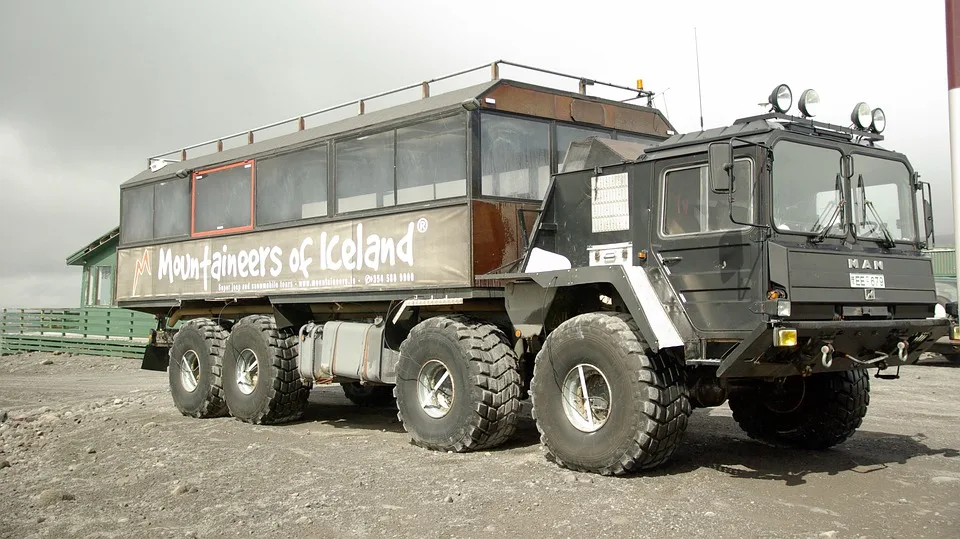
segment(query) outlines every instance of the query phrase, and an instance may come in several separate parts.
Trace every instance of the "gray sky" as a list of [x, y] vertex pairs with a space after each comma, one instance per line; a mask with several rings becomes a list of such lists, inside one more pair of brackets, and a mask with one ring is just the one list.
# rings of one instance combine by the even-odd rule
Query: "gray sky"
[[501, 58], [626, 85], [641, 77], [648, 89], [667, 93], [657, 103], [681, 132], [699, 129], [694, 26], [698, 32], [705, 123], [708, 128], [763, 111], [758, 105], [778, 82], [790, 83], [796, 99], [805, 87], [817, 88], [823, 103], [818, 119], [847, 125], [853, 104], [862, 100], [884, 109], [888, 119], [885, 146], [906, 153], [924, 179], [933, 182], [937, 229], [945, 234], [951, 231], [944, 7], [942, 0], [915, 0], [911, 3], [812, 0], [787, 4], [765, 1], [611, 2], [425, 1], [163, 1], [0, 1], [0, 306], [76, 306], [79, 301], [79, 269], [65, 266], [65, 257], [118, 224], [118, 185], [144, 168], [147, 156]]

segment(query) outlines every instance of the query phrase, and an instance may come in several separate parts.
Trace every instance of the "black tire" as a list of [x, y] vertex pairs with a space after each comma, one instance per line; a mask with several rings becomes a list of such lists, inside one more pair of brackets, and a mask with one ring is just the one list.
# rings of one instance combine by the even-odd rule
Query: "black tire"
[[[298, 339], [296, 334], [286, 329], [278, 329], [272, 316], [252, 315], [242, 319], [234, 326], [226, 343], [223, 380], [225, 400], [231, 415], [243, 421], [255, 424], [277, 424], [300, 418], [305, 410], [312, 384], [301, 379], [298, 367]], [[256, 380], [249, 380], [238, 372], [237, 365], [252, 357], [251, 366], [256, 363]], [[252, 382], [243, 386], [251, 392], [242, 391], [240, 381]]]
[[349, 383], [341, 383], [342, 388], [345, 395], [350, 401], [359, 406], [370, 407], [382, 407], [394, 404], [393, 386], [368, 384], [364, 385], [359, 382], [351, 382]]
[[209, 319], [194, 319], [184, 324], [174, 338], [173, 344], [169, 351], [168, 377], [171, 393], [175, 406], [183, 415], [198, 418], [222, 417], [228, 413], [223, 396], [222, 376], [224, 343], [228, 333], [220, 326]]
[[793, 376], [771, 382], [764, 382], [754, 387], [742, 389], [732, 394], [729, 399], [729, 405], [738, 424], [751, 438], [771, 444], [821, 450], [840, 444], [852, 435], [861, 424], [869, 404], [869, 374], [863, 368], [849, 371], [818, 373], [807, 377]]
[[[561, 466], [574, 470], [609, 475], [616, 475], [657, 466], [668, 460], [680, 443], [692, 410], [681, 368], [668, 358], [649, 352], [634, 321], [629, 315], [616, 313], [590, 313], [576, 316], [562, 323], [549, 335], [536, 359], [531, 387], [534, 418], [549, 458]], [[605, 421], [591, 433], [576, 426], [564, 406], [564, 381], [580, 372], [580, 365], [594, 373], [599, 372], [606, 381], [607, 400], [599, 392], [589, 401], [607, 405]], [[575, 398], [566, 398], [567, 402], [576, 403]]]
[[[495, 447], [507, 441], [515, 432], [520, 408], [519, 402], [521, 378], [517, 368], [517, 358], [503, 333], [495, 326], [462, 316], [438, 316], [424, 321], [415, 326], [401, 345], [395, 390], [399, 419], [415, 444], [433, 450], [462, 452]], [[441, 417], [432, 417], [420, 403], [419, 382], [421, 374], [436, 368], [438, 364], [448, 372], [453, 389], [448, 411]]]

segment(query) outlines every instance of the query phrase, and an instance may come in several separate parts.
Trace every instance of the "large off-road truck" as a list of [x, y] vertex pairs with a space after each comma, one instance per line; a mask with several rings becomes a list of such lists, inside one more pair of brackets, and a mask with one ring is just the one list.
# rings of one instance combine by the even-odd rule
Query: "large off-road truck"
[[[209, 142], [218, 151], [178, 159], [151, 158], [149, 168], [121, 186], [121, 232], [116, 295], [121, 306], [153, 313], [159, 318], [143, 367], [167, 370], [174, 404], [183, 414], [199, 418], [228, 415], [250, 423], [280, 423], [302, 416], [312, 386], [340, 382], [347, 397], [361, 405], [394, 406], [413, 442], [425, 448], [459, 452], [498, 446], [515, 432], [522, 399], [531, 398], [534, 419], [553, 461], [572, 469], [615, 475], [665, 463], [680, 442], [692, 409], [729, 403], [738, 424], [754, 439], [820, 450], [842, 442], [858, 428], [869, 404], [869, 366], [888, 379], [951, 329], [951, 321], [933, 318], [936, 301], [931, 262], [921, 254], [931, 228], [929, 193], [904, 156], [880, 147], [883, 112], [859, 104], [849, 128], [812, 120], [817, 95], [803, 92], [800, 116], [787, 115], [793, 99], [788, 87], [778, 87], [770, 97], [771, 112], [721, 128], [679, 135], [641, 89], [624, 101], [588, 96], [586, 89], [601, 83], [580, 77], [578, 93], [501, 78], [497, 62], [489, 82], [433, 96], [424, 82], [422, 99], [373, 112], [358, 99], [359, 115], [307, 129], [301, 117], [294, 133], [257, 142], [250, 131], [246, 143], [226, 150], [222, 139]], [[646, 96], [646, 107], [626, 102]]]

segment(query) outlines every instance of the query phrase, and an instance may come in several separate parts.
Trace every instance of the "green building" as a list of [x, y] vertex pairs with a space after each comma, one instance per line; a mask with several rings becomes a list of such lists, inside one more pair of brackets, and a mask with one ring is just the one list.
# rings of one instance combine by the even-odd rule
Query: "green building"
[[72, 266], [82, 266], [82, 273], [80, 307], [112, 307], [116, 306], [114, 289], [116, 266], [116, 257], [119, 235], [119, 225], [66, 258], [66, 264]]

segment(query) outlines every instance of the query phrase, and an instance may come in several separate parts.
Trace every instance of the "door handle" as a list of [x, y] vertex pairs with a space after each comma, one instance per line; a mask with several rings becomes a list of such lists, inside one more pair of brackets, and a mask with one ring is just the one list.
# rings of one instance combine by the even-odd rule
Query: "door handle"
[[673, 256], [669, 257], [660, 257], [661, 263], [665, 265], [672, 265], [677, 263], [682, 260], [682, 256]]

